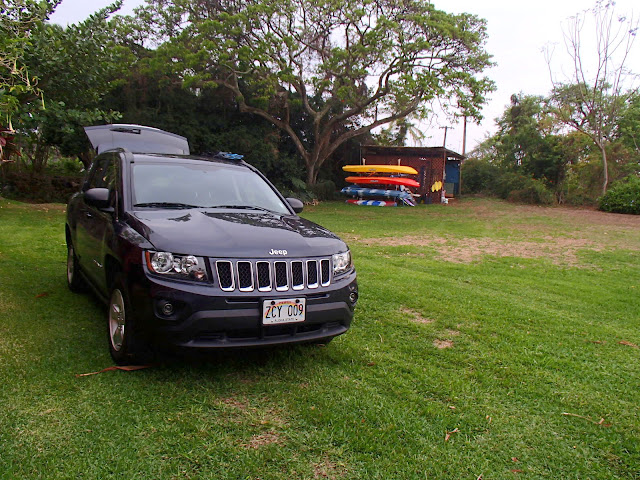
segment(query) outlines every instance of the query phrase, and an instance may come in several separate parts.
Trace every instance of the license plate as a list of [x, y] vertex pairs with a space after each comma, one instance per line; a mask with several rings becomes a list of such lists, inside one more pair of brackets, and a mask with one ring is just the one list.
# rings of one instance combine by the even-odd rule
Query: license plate
[[262, 315], [263, 325], [271, 325], [304, 322], [306, 311], [306, 298], [290, 298], [288, 299], [275, 299], [265, 300], [263, 304], [263, 313]]

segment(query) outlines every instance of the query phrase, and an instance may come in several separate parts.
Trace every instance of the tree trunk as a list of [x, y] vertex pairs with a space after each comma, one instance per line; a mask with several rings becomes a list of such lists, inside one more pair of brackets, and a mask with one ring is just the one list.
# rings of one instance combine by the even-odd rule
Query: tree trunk
[[82, 163], [86, 171], [87, 170], [88, 170], [91, 164], [92, 160], [92, 155], [88, 152], [83, 152], [77, 155], [78, 160]]
[[48, 160], [49, 151], [49, 147], [45, 145], [45, 144], [41, 137], [38, 138], [32, 159], [32, 171], [35, 173], [41, 173], [46, 165]]
[[311, 186], [316, 184], [317, 180], [317, 176], [318, 172], [316, 168], [316, 164], [315, 163], [311, 163], [307, 165], [307, 177], [306, 182], [308, 186]]
[[605, 145], [601, 143], [600, 147], [602, 156], [603, 170], [604, 176], [603, 174], [604, 179], [602, 187], [602, 195], [606, 194], [608, 186], [609, 179], [608, 170], [608, 164]]

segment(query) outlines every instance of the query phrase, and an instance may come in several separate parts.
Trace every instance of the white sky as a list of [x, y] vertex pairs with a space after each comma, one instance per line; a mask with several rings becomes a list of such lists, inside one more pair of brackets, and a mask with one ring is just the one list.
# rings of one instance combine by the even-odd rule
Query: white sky
[[[509, 103], [512, 94], [521, 92], [533, 95], [547, 95], [551, 88], [548, 68], [542, 50], [545, 46], [556, 45], [553, 67], [559, 71], [570, 67], [562, 57], [564, 50], [562, 28], [568, 18], [595, 5], [595, 0], [538, 0], [534, 2], [519, 0], [431, 0], [436, 7], [450, 13], [469, 12], [487, 20], [489, 37], [486, 48], [498, 65], [485, 72], [496, 84], [497, 90], [490, 95], [490, 99], [483, 110], [484, 119], [480, 126], [469, 123], [467, 137], [467, 152], [495, 130], [495, 118], [499, 117]], [[111, 3], [109, 0], [63, 0], [54, 13], [51, 20], [64, 25], [82, 20], [95, 11]], [[451, 127], [447, 134], [447, 147], [458, 152], [462, 151], [462, 122], [455, 126], [447, 118], [435, 118], [421, 146], [442, 146], [445, 125]], [[616, 13], [639, 16], [640, 10], [636, 0], [616, 0]], [[626, 65], [635, 73], [640, 73], [640, 42], [637, 42]], [[120, 14], [131, 14], [136, 6], [143, 4], [145, 0], [125, 0]], [[588, 37], [586, 29], [583, 37]]]

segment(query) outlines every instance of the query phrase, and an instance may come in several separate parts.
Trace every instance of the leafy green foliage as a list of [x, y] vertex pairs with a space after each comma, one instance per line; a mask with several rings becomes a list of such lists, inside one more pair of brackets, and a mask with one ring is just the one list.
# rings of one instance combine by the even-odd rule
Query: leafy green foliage
[[553, 123], [544, 107], [544, 98], [535, 96], [512, 95], [511, 104], [498, 120], [498, 132], [489, 140], [486, 148], [490, 149], [492, 161], [498, 164], [507, 171], [518, 172], [546, 182], [550, 185], [556, 185], [562, 181], [565, 162], [565, 158], [560, 147], [560, 138], [552, 133]]
[[12, 131], [12, 116], [18, 111], [23, 103], [31, 101], [36, 98], [43, 102], [42, 90], [38, 85], [38, 78], [30, 68], [24, 57], [26, 50], [32, 47], [31, 37], [34, 30], [39, 29], [61, 0], [0, 0], [0, 127], [5, 122]]
[[633, 154], [640, 165], [640, 92], [634, 91], [626, 99], [626, 103], [621, 113], [619, 124], [618, 133], [619, 137], [625, 145]]
[[[348, 1], [279, 0], [267, 3], [245, 1], [222, 3], [180, 0], [170, 6], [163, 0], [150, 0], [146, 9], [140, 12], [139, 32], [158, 31], [159, 50], [189, 88], [223, 87], [232, 93], [240, 111], [262, 117], [289, 135], [306, 164], [308, 184], [315, 183], [320, 167], [343, 143], [376, 127], [412, 115], [427, 116], [429, 102], [437, 98], [441, 103], [461, 109], [465, 114], [478, 117], [485, 93], [492, 89], [492, 83], [479, 75], [491, 62], [483, 48], [486, 38], [485, 22], [472, 15], [452, 15], [435, 9], [430, 2], [422, 0], [353, 3]], [[292, 113], [301, 108], [313, 127], [302, 132], [295, 128]]]
[[[600, 153], [602, 164], [602, 194], [606, 193], [609, 182], [609, 168], [608, 147], [617, 138], [621, 115], [633, 90], [625, 87], [627, 80], [633, 81], [634, 76], [625, 64], [633, 55], [632, 50], [639, 26], [639, 21], [632, 15], [619, 14], [615, 10], [615, 2], [601, 0], [597, 0], [593, 9], [583, 11], [567, 20], [567, 29], [564, 33], [566, 52], [572, 61], [571, 76], [567, 82], [562, 82], [552, 79], [553, 87], [549, 100], [552, 112], [558, 122], [589, 138]], [[584, 48], [583, 38], [593, 38], [594, 47]], [[585, 24], [594, 27], [588, 36], [583, 34]], [[551, 62], [550, 54], [546, 61]]]
[[462, 166], [463, 185], [464, 193], [475, 193], [493, 195], [514, 202], [547, 205], [555, 202], [554, 194], [541, 180], [525, 175], [506, 170], [484, 159], [468, 159]]
[[173, 132], [188, 137], [192, 154], [210, 154], [220, 151], [230, 151], [244, 155], [245, 161], [257, 167], [278, 187], [289, 190], [293, 189], [292, 178], [303, 177], [305, 169], [287, 139], [271, 124], [260, 117], [239, 114], [232, 98], [211, 89], [198, 90], [186, 88], [167, 71], [166, 63], [160, 62], [158, 53], [152, 50], [142, 49], [135, 52], [135, 58], [131, 58], [130, 72], [126, 80], [119, 83], [103, 100], [102, 107], [120, 112], [122, 122], [147, 125]]
[[623, 213], [640, 215], [640, 178], [636, 175], [632, 175], [623, 180], [613, 184], [611, 188], [599, 200], [599, 208], [604, 211], [616, 213]]
[[[462, 188], [469, 193], [489, 193], [507, 199], [544, 204], [554, 201], [578, 205], [595, 204], [603, 184], [602, 158], [603, 152], [584, 133], [577, 131], [567, 131], [558, 122], [554, 109], [559, 97], [550, 98], [518, 95], [513, 95], [511, 104], [497, 121], [499, 130], [471, 153], [471, 159], [463, 164], [464, 179]], [[639, 151], [635, 146], [633, 133], [640, 125], [633, 101], [629, 101], [625, 116], [616, 117], [617, 124], [610, 125], [612, 137], [602, 146], [608, 158], [608, 177], [618, 179], [637, 172], [640, 158]], [[565, 108], [580, 108], [574, 104]], [[580, 91], [577, 87], [566, 91]]]
[[315, 195], [316, 198], [321, 201], [334, 200], [338, 197], [336, 185], [333, 181], [329, 180], [317, 182], [315, 185], [311, 186], [311, 189]]
[[[38, 78], [38, 87], [46, 99], [46, 108], [39, 102], [25, 101], [15, 117], [15, 125], [20, 137], [24, 164], [36, 172], [42, 171], [49, 157], [51, 147], [58, 147], [64, 155], [78, 155], [91, 150], [82, 126], [111, 121], [118, 118], [117, 112], [102, 110], [99, 106], [100, 100], [111, 87], [111, 83], [117, 75], [122, 73], [122, 67], [118, 60], [118, 52], [112, 40], [113, 25], [108, 24], [108, 17], [120, 8], [122, 0], [118, 0], [111, 5], [100, 10], [82, 22], [63, 28], [59, 26], [45, 23], [36, 23], [29, 33], [29, 42], [24, 46], [23, 59], [30, 72]], [[86, 165], [89, 158], [84, 158]]]
[[496, 183], [502, 172], [501, 168], [498, 165], [491, 162], [486, 158], [471, 158], [463, 162], [462, 167], [462, 174], [463, 178], [462, 189], [462, 194], [490, 194], [494, 191]]
[[516, 202], [523, 203], [546, 205], [555, 203], [555, 199], [553, 193], [547, 188], [543, 182], [537, 179], [512, 173], [507, 173], [500, 178], [496, 185], [496, 189], [500, 197]]

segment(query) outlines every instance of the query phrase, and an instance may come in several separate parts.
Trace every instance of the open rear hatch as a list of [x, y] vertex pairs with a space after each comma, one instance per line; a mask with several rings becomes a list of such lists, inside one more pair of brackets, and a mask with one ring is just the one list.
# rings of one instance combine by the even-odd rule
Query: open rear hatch
[[119, 148], [125, 148], [134, 153], [182, 154], [186, 155], [190, 153], [187, 138], [152, 127], [127, 124], [111, 124], [107, 125], [84, 127], [85, 131], [94, 148], [98, 154], [110, 149]]

